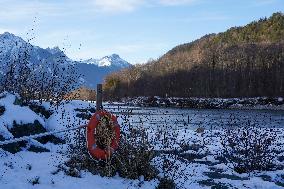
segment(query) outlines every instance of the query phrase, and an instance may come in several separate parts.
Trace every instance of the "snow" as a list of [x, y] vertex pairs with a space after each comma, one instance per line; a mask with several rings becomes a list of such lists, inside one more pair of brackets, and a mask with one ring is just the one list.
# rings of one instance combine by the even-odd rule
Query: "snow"
[[[147, 108], [132, 107], [117, 103], [112, 104], [106, 103], [104, 108], [120, 117], [119, 122], [122, 128], [126, 119], [134, 126], [146, 128], [150, 138], [154, 145], [156, 150], [181, 150], [179, 143], [187, 140], [189, 145], [201, 145], [201, 148], [184, 150], [183, 154], [200, 154], [205, 156], [192, 162], [186, 162], [181, 159], [175, 159], [173, 155], [168, 157], [178, 168], [176, 174], [172, 171], [169, 173], [178, 184], [178, 188], [211, 188], [198, 182], [211, 179], [216, 183], [221, 183], [231, 187], [240, 188], [280, 188], [274, 181], [284, 182], [280, 175], [284, 175], [284, 170], [272, 171], [264, 171], [247, 174], [239, 174], [234, 171], [230, 164], [225, 164], [216, 160], [216, 158], [220, 152], [221, 146], [219, 138], [220, 130], [215, 128], [210, 130], [212, 124], [219, 124], [229, 119], [231, 114], [239, 115], [241, 120], [255, 117], [263, 123], [272, 123], [268, 126], [275, 126], [279, 129], [280, 135], [283, 139], [284, 114], [283, 112], [237, 111], [230, 110], [228, 112], [224, 110], [215, 112], [207, 110], [198, 110]], [[77, 178], [65, 175], [62, 171], [57, 174], [53, 174], [56, 170], [58, 165], [63, 163], [68, 159], [65, 154], [67, 146], [66, 144], [56, 145], [49, 143], [43, 145], [32, 139], [29, 144], [40, 145], [50, 150], [50, 152], [38, 153], [31, 152], [24, 150], [15, 154], [11, 154], [0, 149], [0, 188], [10, 189], [15, 188], [30, 189], [28, 188], [47, 189], [57, 188], [68, 189], [88, 188], [105, 189], [155, 189], [158, 184], [158, 180], [144, 181], [142, 177], [140, 179], [132, 180], [122, 178], [117, 175], [111, 178], [94, 175], [86, 171], [81, 171], [81, 178]], [[85, 109], [94, 108], [95, 104], [91, 102], [76, 100], [68, 102], [64, 102], [56, 106], [46, 102], [42, 104], [45, 108], [54, 112], [47, 120], [26, 107], [12, 104], [17, 96], [6, 93], [4, 97], [0, 98], [0, 105], [4, 105], [6, 110], [0, 118], [0, 134], [5, 134], [4, 138], [13, 138], [12, 134], [8, 130], [11, 126], [13, 120], [24, 123], [31, 123], [35, 120], [41, 121], [48, 131], [57, 130], [70, 127], [74, 127], [88, 122], [77, 117], [78, 109]], [[165, 129], [169, 129], [169, 133], [175, 137], [170, 148], [164, 148], [161, 143], [163, 141], [157, 139], [156, 133], [158, 129]], [[242, 180], [226, 178], [210, 178], [206, 173], [217, 169], [221, 170], [222, 174], [238, 177]], [[162, 166], [163, 158], [157, 155], [151, 163], [162, 172]], [[195, 130], [199, 125], [206, 128], [204, 133], [196, 133]], [[266, 175], [271, 177], [272, 181], [264, 181], [259, 175]], [[39, 184], [32, 185], [30, 181], [39, 178]], [[187, 115], [191, 116], [188, 124]], [[212, 122], [212, 120], [219, 120], [220, 122]], [[212, 165], [204, 163], [209, 161]], [[65, 138], [64, 134], [59, 137]]]
[[5, 139], [9, 139], [13, 138], [13, 136], [4, 125], [1, 127], [0, 128], [0, 135], [4, 137]]
[[[92, 107], [89, 103], [82, 101], [77, 101], [75, 100], [70, 102], [65, 102], [61, 104], [58, 106], [52, 106], [48, 103], [44, 103], [43, 106], [46, 108], [51, 110], [55, 112], [55, 113], [50, 116], [51, 117], [46, 120], [46, 128], [48, 131], [52, 131], [60, 129], [70, 128], [75, 127], [79, 125], [83, 125], [88, 123], [87, 122], [77, 117], [76, 118], [76, 113], [75, 109], [78, 108], [88, 108]], [[66, 137], [65, 136], [64, 132], [63, 134], [57, 134], [58, 137], [62, 138]]]
[[104, 57], [104, 58], [98, 61], [98, 66], [101, 67], [106, 66], [110, 66], [111, 65], [111, 61], [107, 58]]
[[[82, 178], [78, 178], [67, 176], [60, 172], [57, 174], [53, 175], [52, 172], [56, 171], [56, 166], [67, 158], [57, 153], [42, 153], [22, 152], [16, 153], [18, 154], [0, 157], [0, 162], [1, 164], [0, 171], [2, 175], [0, 175], [0, 188], [10, 189], [15, 188], [19, 188], [26, 189], [33, 188], [48, 189], [52, 188], [69, 189], [75, 189], [82, 188], [87, 189], [91, 188], [102, 189], [135, 189], [141, 181], [143, 183], [141, 189], [145, 189], [154, 188], [158, 184], [155, 180], [148, 182], [136, 180], [130, 180], [121, 178], [117, 176], [113, 178], [101, 177], [97, 175], [92, 175], [91, 173], [85, 172], [82, 173]], [[40, 185], [33, 185], [28, 181], [33, 180], [38, 177]], [[31, 166], [31, 171], [26, 167]]]
[[113, 55], [106, 56], [99, 59], [93, 59], [93, 58], [83, 61], [80, 62], [82, 63], [98, 65], [96, 66], [100, 67], [107, 67], [114, 66], [122, 68], [125, 68], [130, 66], [130, 64], [126, 61], [121, 58], [120, 57], [120, 56], [116, 54], [111, 54]]

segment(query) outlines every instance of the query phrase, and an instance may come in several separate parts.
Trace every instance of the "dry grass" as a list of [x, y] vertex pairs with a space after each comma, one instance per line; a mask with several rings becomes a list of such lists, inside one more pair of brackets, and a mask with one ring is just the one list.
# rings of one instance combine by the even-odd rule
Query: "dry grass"
[[94, 137], [96, 138], [97, 142], [96, 142], [99, 147], [99, 148], [104, 149], [108, 149], [111, 145], [112, 141], [115, 137], [114, 124], [111, 118], [111, 116], [105, 115], [100, 118], [100, 121], [96, 128], [94, 135], [95, 135]]

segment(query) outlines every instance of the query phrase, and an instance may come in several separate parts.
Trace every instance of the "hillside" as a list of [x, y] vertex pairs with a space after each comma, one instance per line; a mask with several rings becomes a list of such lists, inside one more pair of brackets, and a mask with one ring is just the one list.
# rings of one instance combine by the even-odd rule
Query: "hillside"
[[81, 87], [65, 95], [65, 99], [70, 100], [76, 99], [85, 100], [91, 100], [95, 101], [96, 99], [96, 91], [85, 87]]
[[243, 27], [234, 27], [222, 33], [207, 35], [193, 42], [180, 45], [174, 48], [157, 60], [149, 62], [144, 65], [139, 65], [122, 71], [108, 75], [105, 81], [105, 90], [109, 97], [140, 96], [154, 96], [201, 97], [244, 97], [267, 96], [283, 96], [284, 92], [284, 17], [283, 13], [274, 13], [271, 17], [258, 20], [251, 23]]

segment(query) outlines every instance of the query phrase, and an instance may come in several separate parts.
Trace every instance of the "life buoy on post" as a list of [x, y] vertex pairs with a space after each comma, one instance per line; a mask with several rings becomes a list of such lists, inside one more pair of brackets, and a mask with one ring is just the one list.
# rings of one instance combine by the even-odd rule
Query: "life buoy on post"
[[[115, 116], [104, 110], [100, 110], [95, 113], [91, 118], [88, 124], [86, 132], [87, 146], [89, 153], [93, 158], [100, 159], [104, 160], [110, 157], [114, 151], [118, 148], [118, 145], [120, 137], [120, 127]], [[107, 131], [114, 134], [107, 140], [110, 140], [107, 146], [103, 146], [105, 145], [100, 143], [103, 143], [99, 141], [99, 138], [98, 133], [101, 128], [99, 127], [109, 127], [103, 129], [108, 129]], [[104, 124], [108, 121], [107, 125]]]

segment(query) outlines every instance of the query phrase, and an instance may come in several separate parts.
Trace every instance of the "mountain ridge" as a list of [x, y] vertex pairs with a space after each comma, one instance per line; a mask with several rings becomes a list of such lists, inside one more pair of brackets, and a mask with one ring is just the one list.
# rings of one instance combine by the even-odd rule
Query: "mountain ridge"
[[[80, 76], [79, 85], [83, 85], [91, 88], [95, 88], [97, 83], [102, 83], [103, 79], [105, 75], [118, 70], [126, 68], [131, 66], [131, 64], [124, 60], [118, 55], [114, 54], [97, 59], [92, 59], [80, 61], [75, 61], [71, 59], [58, 47], [49, 48], [49, 47], [45, 49], [31, 44], [20, 37], [8, 32], [4, 32], [3, 34], [0, 34], [0, 76], [8, 72], [10, 65], [22, 56], [27, 56], [27, 63], [31, 69], [39, 70], [40, 69], [45, 69], [46, 72], [51, 72], [54, 65], [59, 65], [63, 70], [68, 68], [66, 67], [74, 67], [77, 71]], [[93, 65], [87, 66], [88, 71], [85, 71], [82, 65], [90, 63], [90, 60], [93, 60]]]
[[114, 66], [124, 68], [131, 66], [132, 65], [123, 59], [117, 54], [111, 54], [98, 59], [92, 58], [85, 60], [80, 61], [80, 63], [93, 64], [94, 64], [100, 67], [109, 66]]

